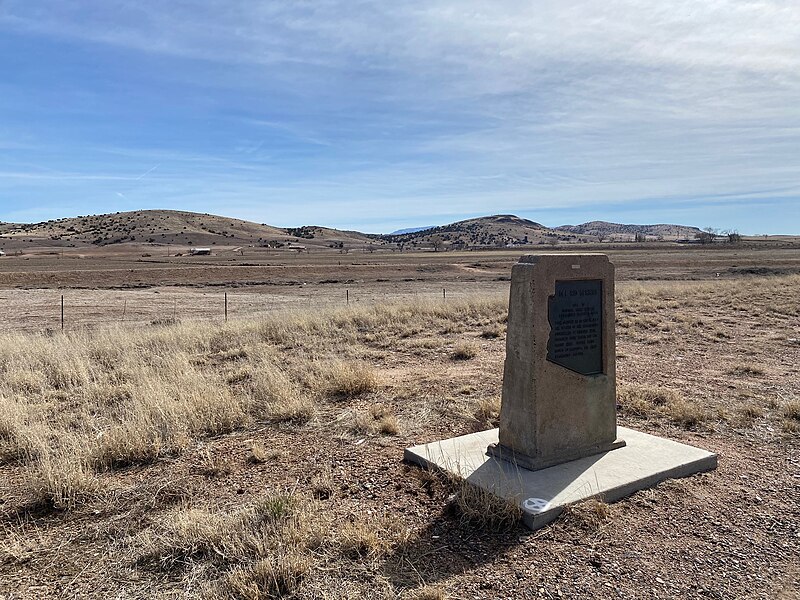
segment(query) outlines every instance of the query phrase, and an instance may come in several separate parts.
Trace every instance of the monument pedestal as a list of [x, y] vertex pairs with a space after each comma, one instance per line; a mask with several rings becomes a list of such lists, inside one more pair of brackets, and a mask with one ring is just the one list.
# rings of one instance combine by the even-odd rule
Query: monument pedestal
[[445, 470], [498, 495], [520, 501], [526, 524], [535, 528], [553, 519], [566, 504], [599, 495], [609, 502], [672, 477], [679, 477], [716, 467], [716, 455], [695, 448], [616, 426], [614, 267], [603, 254], [544, 254], [524, 256], [512, 269], [502, 397], [499, 429], [406, 449], [405, 460]]
[[405, 450], [404, 460], [429, 468], [438, 468], [490, 492], [519, 504], [524, 522], [531, 529], [542, 527], [557, 518], [567, 505], [597, 496], [605, 502], [612, 502], [653, 486], [666, 479], [684, 477], [700, 472], [716, 469], [717, 455], [698, 448], [619, 426], [619, 435], [627, 441], [624, 447], [537, 470], [528, 470], [509, 461], [487, 456], [486, 448], [498, 442], [498, 429], [486, 431], [412, 447]]
[[562, 463], [567, 462], [617, 449], [626, 445], [625, 440], [618, 438], [614, 441], [609, 443], [602, 443], [589, 446], [575, 448], [568, 452], [564, 452], [558, 455], [545, 458], [539, 457], [532, 457], [509, 448], [499, 443], [489, 445], [486, 454], [499, 460], [504, 460], [512, 463], [519, 467], [533, 471], [550, 467]]

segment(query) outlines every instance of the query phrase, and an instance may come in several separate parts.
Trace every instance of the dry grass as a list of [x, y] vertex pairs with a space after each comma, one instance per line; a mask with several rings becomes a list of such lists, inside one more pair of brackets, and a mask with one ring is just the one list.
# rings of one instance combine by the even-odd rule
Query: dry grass
[[478, 422], [482, 426], [489, 428], [496, 427], [499, 421], [499, 417], [501, 405], [501, 398], [498, 394], [493, 396], [483, 397], [479, 398], [475, 404], [473, 416]]
[[208, 597], [254, 599], [283, 597], [297, 589], [312, 564], [310, 548], [315, 545], [319, 534], [315, 529], [318, 525], [313, 508], [308, 502], [292, 494], [272, 492], [245, 507], [230, 513], [203, 508], [179, 507], [135, 539], [136, 563], [143, 567], [166, 573], [192, 571], [202, 574]]
[[793, 419], [784, 419], [782, 426], [783, 431], [788, 434], [795, 434], [800, 433], [800, 421]]
[[475, 526], [492, 530], [507, 530], [515, 527], [521, 522], [522, 512], [518, 502], [511, 499], [505, 499], [467, 481], [462, 479], [452, 481], [454, 492], [451, 505], [463, 521]]
[[[800, 315], [800, 301], [795, 292], [800, 282], [800, 275], [744, 278], [731, 281], [698, 282], [694, 281], [673, 281], [652, 285], [632, 283], [619, 286], [616, 295], [619, 332], [632, 333], [651, 343], [655, 343], [667, 333], [674, 335], [691, 334], [713, 343], [720, 343], [731, 339], [730, 325], [736, 322], [728, 319], [734, 311], [745, 310], [758, 319], [762, 325], [779, 323]], [[751, 376], [761, 376], [753, 372]], [[755, 366], [756, 371], [762, 367]]]
[[712, 416], [709, 411], [695, 402], [684, 399], [678, 401], [667, 405], [664, 412], [673, 421], [688, 429], [695, 428], [700, 424], [709, 420]]
[[617, 392], [617, 401], [621, 406], [624, 413], [646, 418], [660, 416], [664, 416], [686, 428], [693, 428], [710, 419], [712, 415], [706, 408], [684, 398], [674, 390], [640, 385], [619, 385]]
[[[73, 550], [84, 564], [97, 568], [128, 582], [134, 578], [166, 595], [219, 598], [325, 597], [444, 598], [444, 586], [457, 597], [468, 596], [461, 574], [433, 577], [423, 569], [399, 583], [393, 579], [404, 560], [415, 568], [446, 555], [459, 566], [461, 546], [474, 553], [492, 552], [492, 539], [517, 545], [519, 508], [464, 482], [451, 483], [424, 470], [383, 468], [413, 436], [493, 426], [499, 409], [500, 344], [467, 337], [491, 330], [502, 319], [504, 301], [477, 301], [434, 306], [398, 306], [350, 309], [317, 314], [293, 313], [260, 321], [210, 325], [193, 323], [51, 335], [13, 335], [0, 337], [0, 457], [11, 476], [12, 497], [4, 511], [27, 506], [18, 492], [20, 482], [30, 502], [74, 513], [37, 515], [3, 535], [0, 562], [43, 580], [53, 576], [45, 570]], [[675, 423], [695, 428], [721, 406], [743, 420], [770, 419], [792, 436], [800, 431], [800, 407], [793, 388], [774, 390], [770, 381], [739, 381], [740, 389], [726, 395], [728, 367], [746, 355], [731, 341], [729, 353], [697, 373], [687, 370], [668, 388], [648, 386], [619, 386], [623, 416], [653, 418], [647, 430]], [[652, 330], [629, 324], [636, 338], [621, 337], [627, 376], [639, 377], [644, 359], [633, 344], [665, 343], [664, 350], [679, 352], [685, 339], [703, 342], [702, 352], [726, 352], [716, 339], [717, 314], [694, 314], [733, 289], [716, 284], [671, 284], [637, 295], [622, 294], [623, 317], [653, 324]], [[608, 506], [600, 502], [574, 506], [566, 518], [585, 532], [601, 531], [610, 518]], [[791, 333], [794, 298], [782, 299], [763, 317], [785, 323], [774, 339], [781, 345]], [[453, 363], [449, 349], [462, 338], [483, 346], [474, 365]], [[697, 391], [696, 380], [708, 373], [723, 380], [709, 382], [710, 395]], [[457, 518], [440, 514], [441, 501], [451, 492]], [[297, 486], [298, 491], [257, 495], [275, 485]], [[113, 473], [108, 471], [156, 461], [160, 464]], [[459, 538], [439, 539], [439, 528], [459, 533]], [[778, 371], [763, 357], [766, 379]], [[372, 439], [337, 436], [344, 429]], [[534, 543], [554, 549], [553, 543], [538, 537]], [[417, 589], [426, 580], [443, 586]], [[412, 529], [419, 538], [403, 546]], [[656, 363], [669, 352], [649, 356]], [[399, 440], [377, 436], [407, 434]], [[401, 431], [395, 410], [402, 411]]]
[[328, 466], [312, 477], [310, 484], [312, 494], [316, 499], [326, 500], [332, 497], [334, 490], [334, 483], [333, 474], [331, 468]]
[[480, 334], [482, 338], [489, 339], [496, 339], [501, 337], [504, 335], [505, 331], [504, 327], [500, 325], [494, 325], [484, 329]]
[[390, 435], [397, 435], [399, 432], [399, 423], [392, 407], [388, 405], [380, 404], [373, 404], [367, 411], [357, 414], [354, 420], [353, 427], [353, 431], [358, 434], [373, 435], [377, 434]]
[[[103, 491], [96, 474], [183, 453], [197, 439], [244, 429], [262, 423], [284, 423], [299, 427], [313, 418], [321, 402], [354, 398], [377, 391], [379, 384], [374, 368], [361, 357], [373, 331], [396, 335], [409, 329], [430, 330], [471, 319], [497, 318], [503, 307], [502, 301], [479, 299], [461, 303], [386, 306], [313, 313], [300, 311], [258, 321], [230, 323], [224, 326], [191, 322], [153, 327], [74, 331], [62, 335], [12, 334], [0, 337], [0, 461], [21, 463], [26, 469], [25, 488], [32, 501], [68, 509]], [[399, 428], [396, 417], [387, 408], [375, 409], [363, 423], [381, 434], [396, 434]], [[253, 460], [261, 461], [266, 455], [254, 449]]]
[[618, 386], [617, 393], [617, 401], [622, 407], [623, 411], [639, 416], [647, 416], [651, 414], [659, 407], [663, 407], [669, 404], [674, 404], [680, 401], [680, 396], [676, 391], [652, 386], [638, 385], [627, 385], [623, 384]]
[[575, 525], [579, 528], [591, 532], [596, 531], [602, 527], [611, 517], [611, 507], [600, 499], [593, 498], [582, 502], [566, 506], [561, 521]]
[[378, 379], [371, 367], [367, 364], [362, 362], [354, 362], [334, 361], [323, 370], [324, 388], [329, 396], [342, 399], [351, 399], [375, 391], [378, 386]]
[[273, 448], [272, 450], [267, 448], [262, 444], [257, 442], [252, 445], [247, 458], [248, 462], [255, 464], [261, 464], [274, 461], [283, 458], [288, 457], [288, 453], [286, 450]]
[[434, 586], [427, 586], [415, 591], [409, 596], [409, 600], [446, 600], [447, 596], [442, 588]]
[[782, 415], [786, 418], [791, 420], [800, 421], [800, 400], [791, 400], [784, 404], [781, 410]]
[[478, 355], [479, 347], [475, 342], [469, 341], [464, 341], [456, 344], [451, 355], [454, 360], [469, 360]]
[[748, 404], [740, 407], [739, 412], [743, 419], [748, 421], [764, 417], [764, 409], [756, 404]]
[[408, 532], [400, 530], [396, 521], [384, 516], [373, 518], [356, 518], [343, 524], [337, 534], [336, 542], [340, 551], [343, 555], [352, 559], [367, 558], [376, 558], [384, 554], [397, 544], [405, 540], [408, 536]]
[[765, 369], [760, 366], [746, 363], [740, 363], [731, 367], [728, 371], [729, 374], [739, 376], [743, 376], [760, 377], [765, 375]]

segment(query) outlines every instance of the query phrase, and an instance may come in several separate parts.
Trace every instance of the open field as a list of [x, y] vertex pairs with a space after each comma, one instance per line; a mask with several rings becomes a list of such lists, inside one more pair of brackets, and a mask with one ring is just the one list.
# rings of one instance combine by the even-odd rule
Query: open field
[[[512, 264], [523, 254], [522, 250], [399, 253], [389, 251], [343, 254], [334, 251], [309, 253], [247, 249], [243, 256], [229, 248], [218, 248], [213, 256], [171, 256], [143, 255], [138, 249], [120, 245], [83, 251], [65, 249], [63, 255], [40, 252], [0, 258], [0, 327], [4, 330], [60, 328], [60, 297], [64, 293], [67, 328], [127, 323], [143, 323], [175, 316], [183, 320], [223, 318], [223, 293], [228, 292], [230, 319], [260, 316], [290, 307], [320, 307], [341, 306], [348, 295], [354, 305], [441, 298], [443, 288], [450, 299], [488, 293], [506, 293]], [[616, 265], [618, 281], [729, 280], [756, 276], [800, 274], [800, 243], [696, 246], [651, 243], [643, 245], [579, 246], [547, 251], [603, 251]]]
[[[484, 497], [452, 496], [459, 484], [400, 462], [406, 446], [492, 427], [498, 413], [504, 352], [505, 266], [489, 267], [491, 275], [464, 283], [460, 297], [427, 299], [410, 291], [395, 303], [373, 302], [328, 308], [286, 301], [285, 310], [251, 320], [245, 313], [230, 321], [187, 321], [174, 325], [75, 327], [62, 334], [11, 332], [0, 337], [0, 523], [0, 594], [7, 597], [410, 598], [796, 598], [800, 581], [800, 276], [705, 276], [706, 281], [630, 281], [645, 268], [620, 256], [617, 322], [620, 424], [719, 452], [718, 471], [664, 484], [610, 506], [595, 502], [576, 507], [551, 527], [532, 533], [515, 524], [513, 511], [494, 506], [489, 520]], [[739, 257], [695, 268], [688, 275], [760, 262]], [[768, 269], [796, 269], [796, 256], [783, 256]], [[424, 281], [433, 294], [443, 283], [433, 277]]]

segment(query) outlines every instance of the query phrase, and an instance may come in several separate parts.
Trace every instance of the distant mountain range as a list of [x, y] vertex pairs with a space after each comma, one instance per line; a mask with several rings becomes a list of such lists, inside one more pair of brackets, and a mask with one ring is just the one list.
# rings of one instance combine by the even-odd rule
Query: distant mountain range
[[643, 241], [693, 239], [701, 230], [697, 228], [678, 225], [628, 225], [595, 221], [576, 226], [568, 225], [553, 228], [549, 228], [539, 223], [512, 215], [496, 215], [466, 220], [413, 232], [381, 236], [388, 241], [398, 245], [449, 247], [462, 248], [516, 246], [569, 243], [580, 243], [610, 241]]
[[700, 232], [699, 228], [668, 224], [646, 225], [617, 224], [599, 221], [549, 228], [539, 223], [512, 215], [496, 215], [465, 220], [442, 226], [413, 228], [382, 235], [340, 230], [319, 226], [284, 228], [214, 215], [168, 210], [144, 210], [128, 212], [74, 217], [29, 224], [0, 223], [0, 247], [7, 251], [32, 247], [92, 247], [117, 245], [121, 247], [192, 246], [236, 248], [241, 246], [281, 248], [300, 250], [341, 249], [446, 249], [504, 247], [608, 241], [665, 240], [693, 239]]
[[593, 221], [579, 225], [562, 225], [554, 230], [603, 237], [611, 237], [616, 236], [629, 237], [638, 234], [650, 237], [667, 239], [684, 238], [692, 238], [701, 231], [697, 228], [670, 224], [641, 225], [621, 224], [599, 221]]
[[419, 227], [396, 230], [387, 235], [400, 235], [419, 232], [434, 228], [435, 226], [428, 226], [424, 227]]

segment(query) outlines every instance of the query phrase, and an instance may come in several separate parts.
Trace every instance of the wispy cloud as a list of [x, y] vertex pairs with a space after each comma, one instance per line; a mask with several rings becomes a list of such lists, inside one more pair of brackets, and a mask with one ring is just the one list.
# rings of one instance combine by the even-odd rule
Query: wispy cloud
[[[97, 182], [82, 189], [87, 201], [108, 194], [101, 181], [138, 172], [137, 187], [122, 190], [130, 202], [162, 202], [208, 210], [233, 208], [258, 219], [310, 220], [355, 228], [361, 223], [412, 224], [444, 217], [502, 211], [580, 217], [597, 208], [635, 216], [654, 207], [746, 230], [753, 222], [726, 223], [723, 207], [745, 199], [753, 209], [770, 201], [791, 208], [800, 183], [800, 6], [789, 0], [640, 3], [632, 0], [535, 2], [504, 1], [323, 2], [211, 0], [190, 5], [160, 2], [7, 0], [0, 5], [0, 28], [31, 44], [51, 44], [50, 53], [59, 60], [58, 46], [78, 47], [85, 57], [63, 70], [65, 94], [57, 100], [42, 82], [23, 80], [3, 83], [12, 92], [0, 106], [22, 117], [37, 106], [23, 107], [26, 85], [43, 90], [37, 104], [48, 103], [47, 122], [37, 127], [42, 113], [0, 123], [1, 139], [24, 138], [29, 150], [0, 147], [0, 166], [16, 165], [0, 175], [0, 194], [32, 198], [40, 187], [25, 188], [18, 182], [64, 181], [63, 194], [76, 192], [75, 181]], [[800, 218], [759, 216], [758, 227], [800, 231]], [[20, 168], [18, 160], [47, 165], [55, 175]]]

